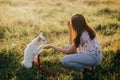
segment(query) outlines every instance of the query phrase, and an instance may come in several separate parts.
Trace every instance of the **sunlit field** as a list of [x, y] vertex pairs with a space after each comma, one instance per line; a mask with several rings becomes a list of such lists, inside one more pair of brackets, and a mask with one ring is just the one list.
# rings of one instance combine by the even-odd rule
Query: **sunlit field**
[[[0, 0], [0, 80], [120, 80], [120, 0]], [[67, 22], [71, 17], [71, 16], [75, 14], [78, 13], [83, 14], [90, 25], [92, 25], [95, 30], [97, 34], [97, 38], [98, 38], [101, 45], [101, 49], [103, 53], [103, 60], [101, 64], [97, 66], [93, 74], [91, 75], [84, 75], [80, 72], [75, 71], [71, 68], [68, 68], [62, 65], [61, 60], [64, 55], [66, 55], [52, 49], [44, 50], [41, 53], [41, 60], [43, 65], [45, 69], [56, 73], [58, 75], [54, 78], [47, 76], [42, 72], [38, 70], [36, 66], [33, 66], [33, 67], [29, 69], [25, 69], [21, 68], [20, 62], [23, 60], [24, 52], [25, 49], [28, 43], [32, 40], [42, 32], [43, 34], [50, 44], [53, 44], [62, 47], [66, 46], [69, 42], [68, 31], [67, 26]]]

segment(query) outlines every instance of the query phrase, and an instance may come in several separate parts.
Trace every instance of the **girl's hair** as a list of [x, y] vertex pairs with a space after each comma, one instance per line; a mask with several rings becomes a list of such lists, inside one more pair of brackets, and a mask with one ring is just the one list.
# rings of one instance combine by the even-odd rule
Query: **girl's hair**
[[93, 40], [96, 35], [94, 30], [88, 25], [83, 15], [79, 14], [74, 14], [76, 15], [72, 16], [71, 20], [73, 29], [75, 31], [75, 35], [76, 35], [74, 39], [73, 40], [73, 41], [75, 44], [77, 48], [81, 43], [80, 37], [81, 37], [83, 31], [87, 31], [89, 35], [91, 40]]

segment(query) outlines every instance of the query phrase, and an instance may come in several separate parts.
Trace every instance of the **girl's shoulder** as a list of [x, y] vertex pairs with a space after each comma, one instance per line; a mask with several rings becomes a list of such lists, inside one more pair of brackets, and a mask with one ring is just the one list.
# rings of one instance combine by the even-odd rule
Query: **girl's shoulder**
[[86, 31], [84, 31], [81, 36], [82, 39], [86, 41], [90, 40], [90, 37], [88, 32]]
[[87, 36], [89, 37], [89, 33], [87, 31], [83, 31], [82, 33], [82, 37]]
[[81, 33], [84, 34], [88, 34], [88, 31], [85, 30]]

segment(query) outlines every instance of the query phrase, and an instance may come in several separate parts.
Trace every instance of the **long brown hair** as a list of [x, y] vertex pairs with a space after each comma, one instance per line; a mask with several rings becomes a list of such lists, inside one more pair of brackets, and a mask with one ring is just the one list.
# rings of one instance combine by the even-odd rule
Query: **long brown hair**
[[96, 35], [94, 30], [88, 25], [83, 15], [79, 14], [74, 14], [76, 15], [72, 16], [71, 20], [73, 29], [74, 30], [76, 35], [73, 41], [75, 44], [77, 48], [81, 43], [80, 37], [81, 37], [83, 31], [87, 31], [89, 35], [91, 40], [93, 40]]

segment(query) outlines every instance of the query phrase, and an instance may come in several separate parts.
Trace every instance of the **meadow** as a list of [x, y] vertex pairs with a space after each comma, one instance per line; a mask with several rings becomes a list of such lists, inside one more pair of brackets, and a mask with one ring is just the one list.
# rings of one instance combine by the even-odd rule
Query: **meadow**
[[[0, 0], [0, 80], [120, 80], [120, 4], [119, 6], [120, 2], [119, 0], [63, 0], [10, 0]], [[24, 48], [25, 50], [27, 44], [42, 32], [43, 34], [49, 42], [51, 44], [57, 45], [58, 46], [63, 47], [69, 43], [68, 31], [67, 26], [67, 22], [71, 17], [71, 16], [75, 14], [78, 13], [83, 14], [90, 25], [92, 25], [96, 32], [97, 33], [97, 37], [100, 43], [102, 52], [103, 54], [103, 60], [100, 65], [96, 66], [96, 68], [93, 74], [91, 75], [84, 75], [80, 72], [74, 71], [73, 69], [63, 66], [61, 62], [61, 58], [65, 55], [60, 52], [56, 51], [52, 49], [44, 50], [41, 53], [41, 60], [44, 67], [44, 68], [57, 74], [58, 75], [54, 78], [46, 76], [45, 74], [39, 71], [38, 70], [36, 66], [33, 66], [33, 67], [29, 69], [25, 69], [21, 68], [20, 63], [23, 59], [24, 53]]]

